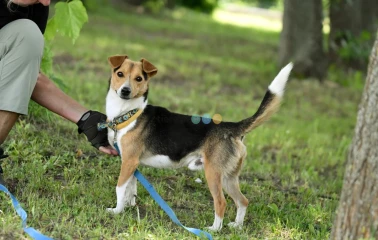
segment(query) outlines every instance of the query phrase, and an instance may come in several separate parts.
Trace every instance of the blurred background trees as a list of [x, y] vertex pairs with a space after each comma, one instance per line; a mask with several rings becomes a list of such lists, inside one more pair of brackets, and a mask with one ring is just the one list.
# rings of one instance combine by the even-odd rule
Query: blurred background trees
[[[284, 8], [283, 27], [281, 38], [279, 63], [282, 67], [287, 59], [292, 59], [297, 65], [296, 72], [306, 77], [313, 77], [321, 79], [326, 75], [328, 65], [336, 65], [345, 68], [350, 68], [366, 71], [369, 54], [375, 37], [376, 30], [378, 26], [378, 2], [374, 0], [315, 0], [307, 1], [285, 0]], [[328, 45], [323, 44], [323, 38], [319, 34], [323, 35], [324, 31], [322, 22], [329, 21]], [[291, 42], [296, 47], [287, 49], [287, 42]], [[326, 53], [327, 57], [321, 57], [324, 50]], [[300, 37], [301, 41], [294, 41]], [[305, 33], [306, 38], [301, 37]]]
[[[141, 6], [145, 8], [149, 12], [155, 13], [160, 11], [165, 8], [171, 9], [177, 6], [181, 6], [185, 7], [202, 12], [206, 13], [210, 13], [216, 8], [218, 4], [218, 0], [117, 0], [111, 2], [128, 4], [131, 6]], [[109, 1], [103, 0], [83, 0], [85, 6], [86, 6], [90, 9], [100, 8], [102, 5], [107, 3]]]
[[326, 72], [327, 60], [325, 56], [323, 40], [323, 17], [322, 0], [285, 0], [284, 3], [283, 26], [280, 42], [279, 51], [279, 66], [285, 66], [289, 61], [294, 61], [295, 70], [305, 77], [315, 77], [319, 79], [323, 78]]
[[[328, 67], [333, 66], [356, 70], [366, 71], [369, 55], [378, 25], [378, 1], [374, 0], [285, 0], [281, 1], [275, 0], [243, 0], [237, 1], [225, 0], [111, 0], [115, 4], [127, 4], [143, 12], [156, 14], [165, 9], [171, 9], [181, 6], [205, 13], [211, 13], [219, 4], [228, 3], [236, 3], [261, 8], [278, 10], [283, 12], [282, 30], [277, 61], [279, 66], [283, 66], [289, 61], [296, 63], [294, 70], [298, 77], [312, 77], [322, 80], [326, 75]], [[89, 11], [100, 8], [109, 2], [105, 0], [82, 0]]]

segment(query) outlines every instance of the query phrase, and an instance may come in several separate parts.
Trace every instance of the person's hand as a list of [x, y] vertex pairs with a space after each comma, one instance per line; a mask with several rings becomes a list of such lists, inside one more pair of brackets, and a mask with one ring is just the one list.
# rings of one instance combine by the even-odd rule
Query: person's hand
[[118, 155], [117, 151], [111, 147], [108, 141], [107, 132], [107, 128], [99, 130], [98, 131], [97, 124], [100, 122], [106, 121], [107, 117], [103, 114], [99, 112], [95, 111], [89, 111], [83, 114], [83, 115], [77, 123], [78, 129], [79, 134], [84, 133], [89, 141], [92, 145], [94, 147], [107, 154], [114, 155]]
[[105, 146], [107, 147], [102, 146], [98, 148], [100, 149], [99, 150], [104, 153], [111, 155], [117, 156], [118, 154], [118, 153], [115, 149], [110, 146]]

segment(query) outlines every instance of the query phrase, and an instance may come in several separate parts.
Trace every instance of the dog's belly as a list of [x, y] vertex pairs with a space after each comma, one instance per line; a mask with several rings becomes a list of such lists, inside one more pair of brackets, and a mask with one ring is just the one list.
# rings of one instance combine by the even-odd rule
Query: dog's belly
[[191, 170], [199, 170], [203, 169], [203, 162], [202, 157], [198, 152], [194, 152], [189, 154], [179, 161], [175, 161], [171, 160], [168, 156], [164, 155], [162, 155], [144, 154], [140, 160], [141, 164], [152, 167], [157, 168], [166, 168], [175, 169], [188, 166], [187, 167]]

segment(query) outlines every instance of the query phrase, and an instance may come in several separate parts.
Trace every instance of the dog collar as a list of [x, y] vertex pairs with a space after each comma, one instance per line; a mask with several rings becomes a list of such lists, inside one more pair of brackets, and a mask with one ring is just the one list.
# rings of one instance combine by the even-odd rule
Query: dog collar
[[115, 118], [111, 121], [107, 120], [106, 122], [102, 122], [98, 123], [97, 128], [98, 126], [98, 130], [100, 130], [104, 129], [108, 127], [114, 130], [119, 130], [127, 126], [132, 122], [138, 118], [139, 116], [143, 111], [142, 109], [134, 109], [122, 115]]

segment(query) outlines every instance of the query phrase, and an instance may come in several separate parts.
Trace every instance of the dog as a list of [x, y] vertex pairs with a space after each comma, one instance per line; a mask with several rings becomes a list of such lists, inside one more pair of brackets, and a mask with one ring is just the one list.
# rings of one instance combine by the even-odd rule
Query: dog
[[208, 121], [198, 122], [191, 116], [174, 113], [162, 107], [148, 105], [148, 99], [149, 83], [152, 77], [156, 75], [158, 71], [154, 65], [145, 59], [138, 61], [132, 61], [125, 55], [118, 55], [107, 58], [111, 68], [111, 77], [109, 81], [109, 88], [106, 98], [106, 112], [108, 119], [108, 140], [113, 146], [116, 142], [122, 158], [121, 170], [116, 188], [117, 204], [115, 208], [107, 208], [110, 212], [118, 214], [127, 206], [134, 206], [137, 192], [137, 182], [133, 174], [139, 164], [159, 168], [177, 168], [186, 166], [192, 170], [204, 169], [208, 186], [214, 201], [215, 217], [213, 224], [208, 230], [217, 231], [221, 229], [226, 206], [226, 202], [222, 188], [230, 195], [237, 207], [236, 219], [228, 226], [241, 228], [245, 217], [248, 201], [239, 189], [239, 176], [243, 162], [247, 154], [243, 139], [245, 135], [266, 121], [278, 110], [290, 72], [293, 66], [292, 62], [283, 68], [270, 85], [257, 111], [254, 115], [239, 122], [230, 122]]

